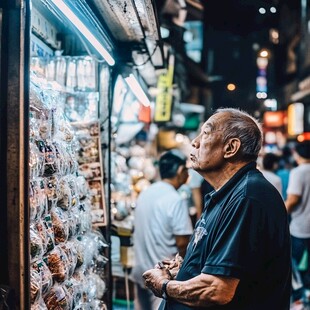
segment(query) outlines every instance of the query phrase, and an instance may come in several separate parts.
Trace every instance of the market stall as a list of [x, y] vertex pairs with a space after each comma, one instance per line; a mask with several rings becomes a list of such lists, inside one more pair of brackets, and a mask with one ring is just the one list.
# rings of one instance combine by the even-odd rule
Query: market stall
[[[93, 1], [34, 0], [30, 1], [5, 1], [1, 3], [1, 111], [1, 137], [0, 150], [1, 154], [2, 188], [6, 190], [1, 197], [0, 238], [2, 248], [1, 257], [2, 265], [0, 275], [1, 303], [17, 309], [53, 309], [58, 306], [67, 309], [86, 307], [93, 309], [112, 308], [112, 297], [110, 253], [110, 227], [111, 143], [112, 133], [111, 118], [115, 57], [118, 56], [119, 68], [133, 58], [141, 48], [147, 59], [146, 36], [139, 20], [144, 13], [135, 9], [140, 3], [132, 3], [130, 9], [139, 23], [131, 27], [132, 35], [128, 35], [124, 27], [112, 36], [113, 28], [122, 22], [117, 19], [109, 20], [101, 11], [100, 3]], [[154, 63], [161, 53], [157, 34], [147, 46], [158, 50], [153, 58]], [[157, 31], [153, 8], [149, 6], [146, 14], [152, 21], [147, 27], [155, 27], [149, 38]], [[113, 14], [123, 14], [122, 5], [119, 1], [116, 10], [113, 6]], [[124, 40], [130, 49], [117, 53]]]

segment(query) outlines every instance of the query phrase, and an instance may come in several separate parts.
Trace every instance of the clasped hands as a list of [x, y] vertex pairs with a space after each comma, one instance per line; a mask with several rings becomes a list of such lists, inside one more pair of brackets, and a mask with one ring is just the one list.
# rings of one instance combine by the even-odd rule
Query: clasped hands
[[177, 254], [174, 259], [170, 260], [164, 260], [156, 264], [153, 269], [148, 270], [142, 274], [145, 281], [145, 286], [152, 290], [155, 296], [162, 297], [162, 286], [165, 280], [174, 280], [181, 266], [183, 261], [182, 257]]

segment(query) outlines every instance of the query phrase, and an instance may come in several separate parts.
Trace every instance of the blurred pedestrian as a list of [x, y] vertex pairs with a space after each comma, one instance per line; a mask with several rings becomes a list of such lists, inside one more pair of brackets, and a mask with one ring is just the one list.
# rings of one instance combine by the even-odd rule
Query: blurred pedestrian
[[135, 263], [131, 275], [132, 280], [135, 282], [135, 310], [152, 310], [157, 308], [161, 300], [153, 295], [149, 290], [145, 288], [144, 281], [142, 275], [144, 271], [153, 267], [159, 260], [166, 259], [172, 259], [178, 253], [184, 257], [190, 236], [193, 230], [187, 203], [176, 190], [188, 180], [188, 170], [186, 166], [187, 157], [178, 150], [170, 150], [162, 155], [159, 160], [159, 169], [161, 180], [153, 184], [139, 195], [134, 215], [134, 233], [133, 238]]
[[293, 155], [298, 166], [292, 169], [290, 173], [287, 191], [287, 198], [285, 202], [287, 210], [291, 217], [290, 226], [290, 230], [292, 242], [292, 253], [293, 263], [295, 267], [294, 272], [299, 272], [296, 269], [305, 253], [308, 254], [306, 270], [301, 275], [302, 283], [302, 287], [297, 289], [293, 286], [293, 301], [299, 303], [300, 300], [305, 301], [305, 296], [310, 296], [310, 255], [309, 257], [310, 249], [310, 141], [305, 141], [307, 142], [298, 143], [295, 148]]
[[262, 167], [261, 171], [266, 179], [278, 190], [281, 195], [282, 195], [282, 181], [280, 177], [275, 173], [278, 168], [279, 164], [279, 158], [276, 154], [272, 153], [266, 153], [263, 155], [262, 162]]
[[202, 205], [203, 205], [202, 201], [201, 185], [204, 180], [201, 176], [201, 175], [191, 168], [188, 169], [189, 175], [189, 177], [187, 182], [178, 189], [178, 191], [181, 195], [187, 201], [189, 210], [189, 214], [190, 214], [193, 226], [195, 225], [196, 221], [200, 218], [202, 211]]
[[281, 178], [282, 184], [282, 196], [285, 201], [287, 198], [287, 190], [289, 178], [289, 175], [291, 170], [294, 166], [295, 161], [294, 161], [291, 149], [287, 144], [286, 146], [284, 146], [281, 152], [281, 154], [279, 158], [279, 165], [277, 171], [276, 169], [276, 174]]

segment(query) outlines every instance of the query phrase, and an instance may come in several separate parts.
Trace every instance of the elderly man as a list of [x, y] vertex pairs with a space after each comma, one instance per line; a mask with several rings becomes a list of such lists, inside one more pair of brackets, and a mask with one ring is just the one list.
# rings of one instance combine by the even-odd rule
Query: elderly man
[[285, 206], [280, 194], [263, 176], [256, 168], [256, 160], [262, 144], [262, 133], [259, 123], [247, 113], [236, 109], [218, 109], [203, 125], [200, 133], [192, 142], [191, 160], [193, 168], [209, 182], [215, 190], [206, 195], [203, 213], [196, 225], [182, 265], [164, 261], [165, 265], [158, 265], [144, 273], [145, 283], [156, 295], [165, 298], [159, 309], [207, 309], [260, 310], [264, 309], [277, 310], [289, 309], [290, 302], [291, 268], [290, 237]]

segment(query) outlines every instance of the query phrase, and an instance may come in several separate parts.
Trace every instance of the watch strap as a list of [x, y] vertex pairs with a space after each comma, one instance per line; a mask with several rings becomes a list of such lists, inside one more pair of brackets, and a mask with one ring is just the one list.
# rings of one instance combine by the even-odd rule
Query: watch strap
[[168, 298], [167, 291], [167, 284], [171, 281], [169, 280], [165, 280], [162, 285], [162, 290], [161, 288], [162, 293], [162, 297], [163, 299], [167, 299]]

